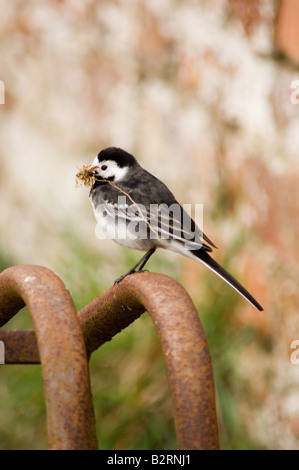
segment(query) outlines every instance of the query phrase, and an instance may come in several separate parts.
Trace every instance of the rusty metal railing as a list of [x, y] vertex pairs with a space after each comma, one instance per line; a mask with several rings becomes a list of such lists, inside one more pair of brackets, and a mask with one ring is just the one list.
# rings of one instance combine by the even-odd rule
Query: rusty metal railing
[[0, 330], [0, 339], [5, 345], [5, 364], [41, 363], [46, 404], [49, 447], [53, 449], [97, 449], [97, 440], [93, 404], [91, 396], [88, 362], [91, 353], [134, 321], [145, 311], [149, 313], [157, 330], [161, 343], [165, 361], [174, 416], [178, 445], [180, 449], [217, 449], [219, 445], [215, 400], [214, 380], [209, 350], [203, 329], [196, 310], [188, 294], [176, 281], [164, 275], [149, 273], [137, 273], [124, 279], [121, 283], [115, 285], [94, 300], [77, 313], [70, 295], [60, 278], [47, 268], [36, 266], [14, 266], [0, 273], [0, 327], [13, 317], [26, 303], [33, 321], [34, 330]]

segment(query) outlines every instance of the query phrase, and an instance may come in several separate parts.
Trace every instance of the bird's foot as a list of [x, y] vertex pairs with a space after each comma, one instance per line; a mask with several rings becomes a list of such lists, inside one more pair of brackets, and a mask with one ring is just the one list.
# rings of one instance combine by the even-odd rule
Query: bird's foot
[[114, 281], [114, 285], [120, 282], [126, 277], [132, 274], [138, 273], [149, 272], [148, 270], [132, 270], [127, 273], [121, 276]]

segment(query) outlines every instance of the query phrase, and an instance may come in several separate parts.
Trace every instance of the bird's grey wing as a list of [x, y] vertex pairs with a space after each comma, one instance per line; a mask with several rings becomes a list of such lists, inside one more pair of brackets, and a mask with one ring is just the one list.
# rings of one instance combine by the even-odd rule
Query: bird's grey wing
[[208, 244], [215, 247], [215, 245], [208, 238], [178, 202], [176, 202], [169, 206], [165, 204], [151, 205], [148, 212], [148, 220], [153, 232], [157, 234], [161, 240], [174, 240], [185, 245], [186, 249], [193, 250], [203, 249], [205, 251], [212, 251], [212, 248]]

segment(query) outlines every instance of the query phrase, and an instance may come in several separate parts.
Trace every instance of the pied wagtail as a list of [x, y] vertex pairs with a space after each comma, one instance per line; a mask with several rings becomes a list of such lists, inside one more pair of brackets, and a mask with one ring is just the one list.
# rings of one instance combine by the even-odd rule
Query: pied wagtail
[[90, 192], [91, 200], [96, 219], [107, 237], [128, 248], [147, 252], [130, 271], [114, 282], [118, 282], [128, 275], [136, 272], [140, 272], [157, 248], [164, 248], [181, 254], [202, 263], [212, 270], [259, 310], [264, 310], [261, 306], [245, 288], [208, 254], [216, 247], [213, 243], [199, 228], [178, 202], [168, 188], [161, 181], [141, 167], [133, 156], [120, 148], [110, 147], [101, 151], [92, 163], [95, 169], [95, 179]]

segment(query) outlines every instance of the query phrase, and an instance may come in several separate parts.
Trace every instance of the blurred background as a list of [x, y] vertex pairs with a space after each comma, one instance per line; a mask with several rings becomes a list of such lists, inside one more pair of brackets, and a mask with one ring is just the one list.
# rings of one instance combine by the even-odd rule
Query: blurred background
[[[0, 270], [15, 264], [39, 264], [54, 270], [64, 281], [79, 309], [106, 289], [140, 257], [140, 253], [121, 248], [110, 240], [98, 240], [95, 235], [95, 222], [88, 196], [89, 188], [75, 187], [75, 173], [84, 164], [89, 164], [100, 150], [108, 146], [119, 146], [134, 154], [142, 165], [166, 183], [181, 203], [204, 204], [204, 230], [220, 249], [215, 254], [218, 260], [247, 287], [264, 307], [265, 312], [258, 312], [213, 274], [201, 265], [174, 254], [160, 251], [149, 261], [148, 269], [170, 275], [178, 280], [190, 294], [202, 320], [210, 347], [215, 375], [221, 448], [226, 449], [299, 449], [299, 366], [291, 363], [291, 342], [299, 338], [299, 246], [296, 236], [299, 231], [299, 92], [299, 5], [297, 0], [202, 0], [185, 2], [178, 0], [46, 0], [42, 1], [0, 0], [0, 79], [5, 87], [5, 103], [0, 105]], [[156, 331], [148, 315], [144, 315], [94, 354], [91, 361], [91, 377], [100, 446], [104, 449], [175, 449], [176, 443], [164, 364]], [[0, 388], [0, 449], [47, 449], [46, 420], [40, 366], [2, 366]], [[4, 328], [32, 328], [30, 316], [25, 308]]]

